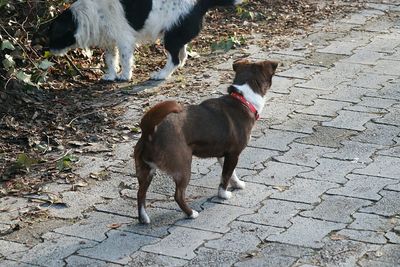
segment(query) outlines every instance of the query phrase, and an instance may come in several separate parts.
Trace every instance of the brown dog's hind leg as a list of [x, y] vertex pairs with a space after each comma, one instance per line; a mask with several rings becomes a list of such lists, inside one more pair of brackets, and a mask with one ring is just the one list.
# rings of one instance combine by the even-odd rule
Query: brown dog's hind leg
[[180, 174], [173, 177], [175, 181], [176, 187], [175, 196], [175, 200], [184, 213], [190, 218], [193, 219], [198, 217], [198, 212], [192, 209], [187, 205], [185, 197], [186, 189], [189, 183], [190, 177], [190, 167], [189, 170], [184, 173], [180, 173]]
[[228, 191], [227, 192], [227, 188], [238, 161], [238, 155], [234, 154], [236, 155], [228, 154], [230, 155], [226, 155], [223, 164], [222, 176], [221, 177], [221, 182], [218, 189], [218, 196], [223, 199], [228, 199], [231, 197], [232, 193]]
[[145, 202], [146, 200], [146, 194], [149, 186], [152, 180], [153, 176], [154, 169], [153, 169], [146, 163], [141, 159], [136, 159], [136, 172], [139, 184], [139, 188], [137, 193], [137, 197], [138, 211], [139, 222], [143, 224], [148, 224], [150, 223], [150, 219], [146, 212], [145, 208], [146, 206]]

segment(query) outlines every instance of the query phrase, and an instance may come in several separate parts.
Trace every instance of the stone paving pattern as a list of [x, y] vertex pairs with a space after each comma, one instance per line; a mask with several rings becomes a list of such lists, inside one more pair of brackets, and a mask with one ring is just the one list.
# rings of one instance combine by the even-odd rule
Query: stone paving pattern
[[[148, 212], [153, 222], [147, 226], [137, 224], [136, 197], [137, 184], [131, 153], [136, 140], [129, 140], [100, 155], [81, 157], [82, 167], [75, 171], [84, 178], [90, 175], [104, 178], [71, 192], [68, 184], [50, 184], [43, 190], [59, 196], [65, 204], [48, 207], [52, 220], [39, 223], [34, 227], [12, 232], [12, 227], [18, 222], [17, 215], [35, 204], [26, 199], [11, 197], [1, 199], [0, 234], [0, 266], [284, 266], [400, 266], [400, 3], [394, 1], [369, 1], [368, 7], [342, 19], [318, 22], [307, 35], [292, 40], [293, 45], [287, 49], [265, 52], [257, 46], [250, 46], [245, 53], [256, 59], [276, 59], [283, 63], [273, 81], [273, 87], [268, 94], [266, 106], [248, 147], [241, 156], [237, 171], [239, 176], [246, 181], [246, 190], [234, 190], [232, 200], [221, 200], [216, 195], [221, 170], [215, 159], [194, 160], [192, 178], [188, 191], [189, 204], [200, 212], [196, 220], [187, 220], [173, 199], [174, 185], [167, 176], [157, 173], [148, 196]], [[220, 86], [220, 77], [231, 72], [232, 59], [198, 76], [217, 89], [215, 96], [226, 89], [226, 85]], [[142, 114], [133, 96], [126, 114], [121, 116], [121, 121], [128, 124], [139, 120]], [[234, 60], [242, 51], [230, 51]]]

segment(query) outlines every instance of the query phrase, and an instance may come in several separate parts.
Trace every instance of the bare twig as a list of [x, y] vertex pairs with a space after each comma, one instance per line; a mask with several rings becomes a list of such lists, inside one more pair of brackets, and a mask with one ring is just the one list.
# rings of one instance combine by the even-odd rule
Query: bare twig
[[81, 77], [85, 78], [85, 76], [73, 62], [67, 54], [64, 56], [66, 57], [68, 61], [79, 74]]

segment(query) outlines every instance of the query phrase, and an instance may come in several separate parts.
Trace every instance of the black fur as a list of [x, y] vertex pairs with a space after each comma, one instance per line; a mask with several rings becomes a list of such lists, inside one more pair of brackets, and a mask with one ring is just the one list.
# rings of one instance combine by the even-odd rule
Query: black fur
[[65, 48], [70, 46], [76, 43], [75, 34], [77, 30], [78, 26], [78, 22], [74, 18], [70, 9], [67, 9], [57, 17], [51, 25], [49, 31], [49, 48], [52, 50], [56, 50]]
[[129, 23], [131, 27], [137, 31], [141, 30], [142, 29], [149, 14], [152, 9], [152, 0], [120, 0], [120, 3], [124, 6], [125, 16]]

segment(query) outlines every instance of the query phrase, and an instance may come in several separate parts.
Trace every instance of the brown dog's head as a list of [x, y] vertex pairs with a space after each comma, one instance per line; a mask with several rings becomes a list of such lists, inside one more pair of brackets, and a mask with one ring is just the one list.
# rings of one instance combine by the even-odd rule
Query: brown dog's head
[[237, 85], [242, 85], [247, 83], [253, 90], [257, 94], [264, 96], [269, 88], [271, 88], [272, 78], [275, 73], [278, 63], [274, 61], [269, 61], [253, 62], [249, 60], [245, 59], [238, 59], [233, 64], [233, 69], [236, 73], [233, 83]]

